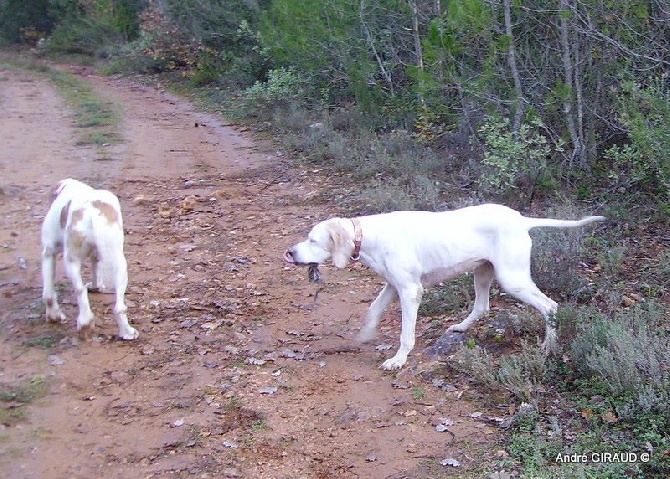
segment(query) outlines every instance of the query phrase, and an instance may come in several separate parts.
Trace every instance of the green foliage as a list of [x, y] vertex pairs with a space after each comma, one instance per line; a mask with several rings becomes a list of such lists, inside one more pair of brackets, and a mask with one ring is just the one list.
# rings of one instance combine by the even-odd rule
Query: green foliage
[[93, 56], [104, 56], [104, 52], [106, 47], [111, 44], [118, 44], [121, 40], [117, 32], [107, 26], [101, 24], [91, 17], [82, 17], [80, 18], [71, 18], [64, 21], [56, 27], [47, 41], [44, 46], [49, 52], [57, 53], [76, 54], [81, 54]]
[[442, 315], [452, 311], [457, 311], [466, 309], [470, 307], [474, 299], [474, 295], [473, 279], [471, 275], [466, 275], [445, 282], [429, 289], [424, 294], [423, 299], [419, 307], [419, 316], [431, 316]]
[[[217, 84], [224, 80], [238, 84], [249, 84], [261, 77], [267, 68], [267, 55], [260, 44], [260, 34], [256, 31], [261, 8], [266, 2], [250, 2], [242, 0], [227, 0], [219, 2], [205, 2], [198, 0], [167, 0], [164, 9], [154, 9], [154, 22], [166, 24], [163, 28], [169, 32], [168, 37], [172, 37], [172, 50], [179, 50], [180, 45], [193, 45], [197, 47], [184, 60], [183, 64], [193, 70], [192, 84], [199, 85], [213, 83]], [[151, 22], [147, 22], [147, 27], [151, 28]]]
[[627, 410], [647, 412], [658, 410], [669, 412], [670, 397], [668, 393], [670, 382], [670, 340], [663, 334], [665, 309], [653, 300], [645, 303], [639, 303], [628, 309], [617, 313], [612, 321], [598, 314], [582, 324], [580, 333], [573, 341], [571, 347], [572, 358], [580, 374], [595, 381], [615, 396], [627, 398]]
[[268, 72], [268, 79], [264, 82], [257, 82], [246, 90], [243, 97], [250, 112], [257, 109], [266, 109], [280, 103], [284, 104], [289, 103], [299, 103], [304, 100], [306, 89], [306, 83], [302, 77], [292, 69], [279, 68]]
[[629, 142], [619, 146], [612, 146], [604, 154], [612, 163], [610, 177], [619, 186], [646, 190], [664, 195], [666, 201], [670, 200], [670, 161], [667, 154], [670, 149], [670, 89], [667, 85], [667, 78], [654, 78], [644, 87], [634, 82], [624, 83], [619, 99], [619, 120], [628, 132]]
[[506, 390], [521, 401], [526, 402], [536, 403], [545, 388], [545, 383], [549, 369], [547, 358], [539, 345], [531, 345], [524, 342], [519, 353], [502, 356], [498, 361], [494, 361], [490, 353], [480, 347], [468, 347], [461, 349], [459, 357], [459, 364], [467, 371], [474, 376], [489, 388], [496, 391], [502, 389]]
[[51, 13], [49, 8], [50, 0], [36, 0], [28, 2], [21, 0], [0, 0], [0, 43], [23, 43], [34, 44], [42, 37], [51, 31], [56, 20]]
[[327, 91], [329, 102], [339, 103], [354, 100], [367, 114], [378, 114], [380, 105], [388, 104], [388, 98], [396, 95], [401, 86], [407, 88], [406, 64], [413, 64], [412, 53], [408, 48], [410, 35], [405, 27], [411, 23], [406, 2], [395, 0], [372, 0], [368, 2], [353, 0], [318, 0], [310, 3], [297, 0], [275, 0], [263, 14], [260, 31], [263, 45], [269, 53], [276, 65], [295, 68], [306, 76], [317, 91]]
[[521, 181], [529, 182], [534, 177], [545, 171], [548, 158], [557, 147], [552, 147], [544, 136], [537, 131], [544, 126], [538, 119], [531, 120], [530, 124], [522, 124], [518, 132], [513, 131], [507, 118], [488, 117], [479, 130], [484, 147], [484, 153], [483, 164], [486, 170], [480, 179], [480, 185], [488, 191], [499, 194], [508, 192], [518, 186]]
[[50, 5], [50, 11], [57, 20], [57, 24], [44, 46], [49, 51], [59, 53], [73, 53], [94, 56], [108, 56], [111, 50], [118, 48], [122, 44], [136, 38], [139, 33], [139, 14], [145, 4], [145, 0], [95, 0], [91, 2], [83, 3], [73, 0], [51, 0]]

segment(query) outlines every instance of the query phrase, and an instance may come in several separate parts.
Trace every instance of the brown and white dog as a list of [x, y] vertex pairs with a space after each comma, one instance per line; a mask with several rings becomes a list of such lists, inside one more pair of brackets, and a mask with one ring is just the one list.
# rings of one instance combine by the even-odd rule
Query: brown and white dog
[[116, 296], [114, 311], [119, 330], [119, 337], [125, 340], [137, 339], [139, 332], [128, 324], [127, 309], [124, 298], [128, 280], [126, 260], [124, 254], [124, 235], [122, 215], [118, 198], [111, 191], [94, 189], [79, 181], [69, 178], [59, 182], [54, 193], [54, 199], [42, 225], [42, 258], [43, 300], [46, 307], [47, 321], [65, 321], [65, 316], [59, 306], [54, 288], [56, 257], [61, 250], [66, 271], [76, 292], [79, 310], [76, 328], [87, 336], [94, 327], [94, 316], [89, 303], [87, 287], [82, 280], [82, 263], [89, 258], [92, 263], [92, 278], [91, 291], [104, 289], [103, 280], [109, 278], [113, 284]]
[[358, 259], [385, 278], [386, 284], [368, 310], [365, 323], [359, 335], [359, 340], [368, 341], [374, 337], [382, 312], [398, 296], [400, 300], [402, 313], [402, 328], [399, 349], [395, 356], [385, 361], [381, 367], [388, 370], [402, 368], [415, 344], [415, 325], [424, 287], [474, 271], [475, 301], [472, 312], [464, 321], [449, 328], [447, 332], [463, 332], [489, 310], [489, 292], [494, 276], [503, 289], [515, 297], [533, 306], [543, 315], [546, 325], [543, 347], [547, 351], [553, 348], [557, 336], [552, 321], [558, 305], [538, 289], [530, 275], [531, 238], [528, 233], [532, 227], [577, 227], [606, 219], [601, 216], [591, 216], [578, 220], [565, 220], [525, 217], [516, 211], [501, 205], [485, 204], [446, 212], [404, 211], [360, 217], [352, 219], [334, 218], [316, 224], [309, 233], [307, 240], [294, 245], [285, 252], [284, 259], [290, 263], [314, 267], [330, 257], [337, 268], [344, 268], [351, 257]]

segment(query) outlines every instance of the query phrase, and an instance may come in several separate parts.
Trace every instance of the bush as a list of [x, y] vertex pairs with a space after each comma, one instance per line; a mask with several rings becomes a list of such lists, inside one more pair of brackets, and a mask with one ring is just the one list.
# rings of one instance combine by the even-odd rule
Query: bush
[[473, 348], [466, 347], [461, 350], [458, 359], [460, 365], [489, 388], [495, 390], [505, 389], [519, 400], [523, 402], [537, 403], [539, 396], [545, 389], [544, 383], [548, 372], [548, 360], [540, 345], [533, 345], [523, 342], [521, 352], [504, 356], [496, 360], [485, 350], [477, 346]]
[[488, 117], [479, 130], [484, 146], [484, 157], [482, 161], [484, 172], [480, 179], [480, 186], [486, 191], [496, 194], [505, 194], [518, 187], [521, 182], [533, 184], [541, 174], [546, 174], [546, 162], [554, 150], [560, 150], [560, 146], [552, 147], [544, 136], [537, 131], [543, 126], [540, 120], [534, 119], [528, 124], [523, 124], [518, 132], [511, 131], [508, 118]]
[[670, 90], [666, 78], [653, 79], [645, 86], [632, 82], [624, 83], [619, 100], [619, 120], [628, 131], [629, 143], [611, 146], [605, 153], [605, 157], [612, 162], [610, 177], [620, 187], [628, 189], [635, 188], [663, 194], [666, 202], [670, 201], [670, 162], [666, 153], [670, 150]]
[[631, 414], [635, 411], [647, 412], [660, 410], [670, 412], [670, 340], [665, 333], [664, 321], [665, 311], [662, 305], [653, 301], [639, 303], [628, 309], [617, 313], [613, 320], [609, 320], [600, 313], [584, 318], [578, 334], [571, 344], [571, 353], [572, 361], [579, 375], [597, 383], [611, 394], [625, 399], [627, 413]]
[[306, 87], [307, 83], [298, 73], [291, 69], [283, 68], [268, 71], [268, 79], [264, 82], [257, 82], [252, 86], [246, 89], [244, 96], [248, 111], [253, 111], [259, 109], [266, 110], [274, 106], [281, 105], [285, 105], [292, 102], [298, 103], [302, 103], [305, 97]]

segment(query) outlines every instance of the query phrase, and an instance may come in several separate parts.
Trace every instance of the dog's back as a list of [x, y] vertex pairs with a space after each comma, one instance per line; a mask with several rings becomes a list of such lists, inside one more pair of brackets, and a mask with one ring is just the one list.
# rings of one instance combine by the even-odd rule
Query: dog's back
[[114, 194], [106, 190], [91, 190], [87, 196], [72, 199], [69, 205], [69, 214], [65, 236], [65, 251], [82, 259], [95, 256], [100, 266], [101, 278], [106, 284], [110, 284], [119, 262], [124, 260], [123, 247], [124, 243], [123, 222], [119, 200]]
[[55, 248], [62, 247], [62, 242], [69, 215], [71, 203], [75, 199], [89, 196], [95, 189], [77, 180], [69, 178], [64, 180], [59, 181], [53, 190], [52, 195], [53, 199], [42, 225], [42, 242], [45, 247]]

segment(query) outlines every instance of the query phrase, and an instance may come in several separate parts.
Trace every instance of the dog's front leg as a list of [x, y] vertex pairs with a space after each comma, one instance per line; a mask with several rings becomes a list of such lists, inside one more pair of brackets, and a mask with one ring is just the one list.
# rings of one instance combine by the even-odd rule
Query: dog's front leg
[[381, 366], [382, 369], [389, 370], [399, 369], [406, 363], [408, 355], [414, 347], [415, 343], [415, 332], [418, 309], [422, 298], [423, 288], [420, 284], [414, 284], [397, 291], [401, 302], [402, 318], [402, 327], [400, 341], [400, 347], [395, 356], [385, 361]]
[[365, 323], [358, 336], [357, 339], [362, 342], [368, 342], [374, 339], [376, 335], [376, 330], [380, 320], [381, 315], [388, 306], [397, 296], [397, 289], [388, 283], [387, 283], [370, 306], [367, 312]]
[[43, 301], [46, 307], [46, 317], [47, 321], [62, 322], [67, 318], [61, 310], [57, 300], [57, 296], [54, 283], [55, 282], [56, 253], [55, 248], [49, 246], [45, 246], [42, 255], [42, 268], [43, 290]]

